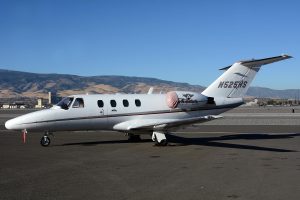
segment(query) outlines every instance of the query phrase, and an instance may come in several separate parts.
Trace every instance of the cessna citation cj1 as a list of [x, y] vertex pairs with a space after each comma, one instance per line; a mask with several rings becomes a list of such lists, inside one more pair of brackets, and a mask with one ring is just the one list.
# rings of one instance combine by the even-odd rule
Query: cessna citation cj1
[[23, 130], [24, 141], [27, 132], [35, 131], [46, 132], [41, 141], [41, 146], [47, 146], [51, 143], [48, 134], [58, 131], [104, 130], [111, 130], [123, 132], [128, 134], [130, 140], [140, 140], [139, 134], [151, 134], [154, 142], [158, 145], [164, 146], [168, 143], [165, 134], [181, 126], [195, 123], [199, 123], [220, 118], [219, 114], [239, 106], [243, 103], [243, 97], [248, 89], [252, 80], [263, 65], [291, 58], [291, 56], [285, 55], [280, 56], [255, 60], [249, 60], [237, 62], [230, 66], [220, 69], [225, 71], [220, 77], [201, 93], [182, 91], [173, 91], [166, 94], [153, 94], [149, 90], [149, 94], [108, 94], [86, 95], [73, 95], [65, 98], [56, 105], [51, 108], [23, 115], [10, 120], [5, 123], [6, 128], [12, 130]]

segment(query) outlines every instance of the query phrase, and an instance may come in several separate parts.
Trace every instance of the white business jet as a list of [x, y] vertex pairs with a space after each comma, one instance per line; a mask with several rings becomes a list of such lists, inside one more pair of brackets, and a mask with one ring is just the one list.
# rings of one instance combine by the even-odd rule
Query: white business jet
[[164, 146], [168, 143], [165, 135], [178, 127], [195, 123], [199, 123], [220, 118], [219, 114], [239, 106], [244, 103], [243, 98], [256, 74], [263, 65], [291, 58], [291, 56], [285, 55], [255, 60], [239, 61], [230, 66], [220, 69], [225, 71], [220, 77], [201, 93], [190, 92], [186, 91], [172, 91], [165, 94], [153, 94], [150, 90], [148, 94], [108, 94], [86, 95], [73, 95], [65, 98], [56, 105], [51, 108], [23, 115], [7, 121], [5, 127], [11, 130], [22, 130], [24, 135], [28, 132], [46, 132], [41, 141], [41, 146], [47, 146], [51, 143], [48, 135], [58, 131], [104, 130], [111, 130], [123, 132], [128, 134], [130, 140], [140, 140], [140, 134], [151, 134], [154, 142], [158, 145]]

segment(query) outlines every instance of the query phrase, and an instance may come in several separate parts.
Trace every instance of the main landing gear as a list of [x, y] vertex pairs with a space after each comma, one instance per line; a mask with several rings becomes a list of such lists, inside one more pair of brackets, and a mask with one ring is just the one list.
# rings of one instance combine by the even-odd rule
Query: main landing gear
[[[168, 142], [164, 132], [158, 131], [154, 131], [152, 134], [152, 139], [155, 143], [156, 146], [167, 146]], [[141, 140], [140, 135], [139, 135], [128, 133], [125, 134], [128, 135], [128, 141], [133, 142], [140, 142]]]
[[140, 135], [130, 134], [128, 134], [128, 141], [133, 142], [140, 142], [141, 140]]
[[154, 131], [152, 135], [152, 140], [154, 141], [156, 146], [166, 146], [168, 143], [167, 139], [165, 135], [165, 133], [156, 131]]
[[45, 132], [44, 136], [41, 138], [40, 143], [43, 147], [46, 147], [50, 145], [51, 141], [49, 137], [49, 135], [52, 133], [46, 132]]

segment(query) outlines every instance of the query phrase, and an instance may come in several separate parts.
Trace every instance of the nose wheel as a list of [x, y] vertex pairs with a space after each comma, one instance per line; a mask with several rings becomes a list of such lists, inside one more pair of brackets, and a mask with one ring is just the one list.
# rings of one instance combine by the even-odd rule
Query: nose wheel
[[48, 133], [46, 133], [41, 139], [40, 144], [44, 147], [45, 147], [49, 146], [51, 141], [49, 137], [48, 138]]
[[46, 147], [50, 145], [50, 138], [47, 136], [43, 136], [41, 139], [40, 144], [44, 147]]

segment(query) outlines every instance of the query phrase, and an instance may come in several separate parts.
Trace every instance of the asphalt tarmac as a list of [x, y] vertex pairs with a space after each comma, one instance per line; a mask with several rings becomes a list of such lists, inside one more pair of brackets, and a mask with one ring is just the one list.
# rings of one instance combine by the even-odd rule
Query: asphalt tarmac
[[[214, 124], [193, 125], [168, 136], [169, 145], [165, 147], [156, 147], [147, 135], [143, 136], [142, 142], [134, 143], [129, 142], [123, 134], [115, 132], [60, 132], [51, 137], [51, 146], [46, 148], [39, 145], [39, 141], [43, 133], [29, 133], [26, 144], [21, 143], [21, 133], [3, 130], [4, 121], [8, 118], [21, 114], [13, 112], [0, 112], [0, 157], [0, 199], [99, 199], [243, 199], [300, 199], [300, 125], [274, 125], [273, 121], [279, 118], [289, 118], [294, 119], [293, 115], [281, 116], [265, 113], [263, 119], [269, 121], [271, 125], [251, 125], [257, 116], [249, 116], [243, 112], [233, 111], [224, 118]], [[244, 118], [240, 125], [233, 125], [235, 120]], [[235, 119], [233, 113], [239, 113]], [[225, 126], [223, 120], [228, 120]]]

